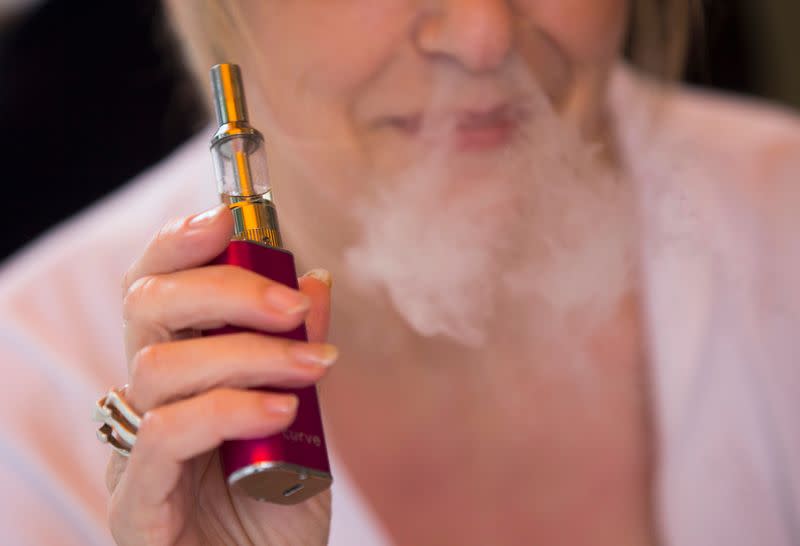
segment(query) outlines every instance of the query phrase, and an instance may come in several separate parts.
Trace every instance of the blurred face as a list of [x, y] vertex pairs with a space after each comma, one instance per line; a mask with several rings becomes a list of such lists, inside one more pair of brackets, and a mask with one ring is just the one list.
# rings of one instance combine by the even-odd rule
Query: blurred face
[[[600, 179], [595, 167], [578, 168], [584, 148], [564, 134], [576, 128], [584, 141], [603, 142], [607, 79], [618, 57], [628, 13], [626, 0], [241, 0], [221, 4], [230, 14], [237, 35], [222, 45], [226, 60], [242, 64], [253, 123], [265, 133], [284, 237], [303, 267], [323, 264], [340, 277], [365, 270], [363, 263], [389, 264], [387, 253], [404, 258], [392, 266], [410, 279], [432, 278], [419, 256], [448, 257], [446, 266], [468, 259], [466, 254], [451, 250], [480, 241], [486, 248], [498, 241], [527, 245], [532, 239], [527, 229], [558, 239], [555, 214], [563, 217], [570, 207], [582, 210], [594, 205], [578, 195], [598, 183], [573, 177], [580, 170]], [[428, 226], [440, 236], [433, 240], [424, 232], [415, 235], [415, 255], [401, 256], [410, 246], [397, 227]], [[180, 20], [190, 21], [199, 4], [174, 0], [170, 6]], [[411, 294], [399, 294], [382, 270], [371, 279], [390, 286], [395, 303], [413, 301]], [[471, 264], [473, 278], [447, 284], [454, 290], [468, 291], [482, 274]], [[421, 306], [443, 309], [447, 303], [418, 295]], [[505, 257], [487, 252], [479, 260], [509, 265]], [[419, 308], [400, 310], [406, 317], [427, 315]], [[360, 263], [347, 263], [347, 252], [355, 247]], [[572, 248], [583, 234], [564, 235]], [[556, 146], [569, 141], [569, 159]], [[548, 211], [534, 210], [542, 203], [553, 204]], [[214, 39], [214, 28], [206, 28], [204, 34]], [[454, 309], [452, 315], [465, 316], [464, 309]], [[435, 245], [419, 249], [422, 239]], [[477, 224], [480, 231], [463, 240]], [[431, 285], [430, 293], [440, 293], [440, 287]], [[427, 260], [430, 271], [440, 264]], [[564, 195], [551, 195], [559, 187]]]

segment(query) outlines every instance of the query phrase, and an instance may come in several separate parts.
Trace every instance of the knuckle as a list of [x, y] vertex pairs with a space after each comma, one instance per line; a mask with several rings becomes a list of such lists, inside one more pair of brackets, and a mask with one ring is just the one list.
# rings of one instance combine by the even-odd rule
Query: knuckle
[[143, 447], [148, 449], [157, 443], [157, 439], [164, 436], [168, 425], [167, 420], [162, 414], [161, 410], [157, 409], [153, 409], [145, 413], [142, 417], [137, 434], [136, 443], [134, 449]]
[[142, 306], [159, 292], [161, 288], [161, 284], [158, 276], [154, 275], [149, 275], [140, 278], [133, 282], [129, 287], [123, 299], [123, 318], [127, 321], [135, 319]]
[[178, 235], [184, 231], [189, 217], [176, 217], [169, 220], [157, 231], [152, 240], [151, 246], [159, 246], [172, 243], [177, 235]]
[[131, 386], [131, 390], [139, 391], [143, 388], [152, 383], [153, 376], [157, 375], [163, 360], [164, 347], [160, 344], [152, 344], [141, 348], [133, 357], [130, 364], [130, 376], [129, 381]]

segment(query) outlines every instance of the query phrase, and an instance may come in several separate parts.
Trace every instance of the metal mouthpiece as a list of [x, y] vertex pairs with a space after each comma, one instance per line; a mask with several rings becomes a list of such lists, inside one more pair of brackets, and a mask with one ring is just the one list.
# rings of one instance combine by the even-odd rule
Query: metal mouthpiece
[[240, 68], [235, 64], [217, 64], [211, 70], [211, 76], [213, 95], [218, 126], [234, 123], [248, 125], [248, 115]]

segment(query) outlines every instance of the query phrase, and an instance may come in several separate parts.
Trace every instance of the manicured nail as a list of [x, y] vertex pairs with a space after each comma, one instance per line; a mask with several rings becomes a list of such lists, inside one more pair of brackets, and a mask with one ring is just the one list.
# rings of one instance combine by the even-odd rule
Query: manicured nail
[[334, 345], [313, 343], [312, 344], [302, 343], [292, 344], [290, 348], [291, 356], [298, 361], [305, 364], [324, 366], [329, 366], [336, 362], [338, 358], [338, 350]]
[[297, 409], [298, 401], [297, 397], [293, 395], [279, 395], [271, 394], [265, 396], [265, 405], [268, 413], [285, 415], [294, 413]]
[[279, 284], [273, 284], [267, 289], [266, 298], [268, 305], [279, 312], [290, 315], [299, 313], [310, 309], [311, 302], [308, 296], [300, 292]]
[[194, 216], [188, 221], [188, 225], [194, 228], [199, 228], [207, 226], [215, 220], [220, 214], [220, 213], [228, 208], [226, 205], [220, 205], [214, 208], [198, 214]]
[[304, 274], [305, 277], [311, 277], [325, 284], [330, 289], [332, 285], [332, 278], [331, 274], [328, 270], [320, 268], [316, 268], [318, 269], [313, 269]]

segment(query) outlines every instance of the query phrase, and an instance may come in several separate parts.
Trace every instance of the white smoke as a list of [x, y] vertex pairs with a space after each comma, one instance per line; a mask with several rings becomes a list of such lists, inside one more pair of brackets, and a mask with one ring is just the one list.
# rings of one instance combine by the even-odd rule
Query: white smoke
[[[631, 186], [599, 152], [599, 148], [582, 140], [577, 129], [562, 121], [536, 83], [528, 81], [516, 87], [526, 114], [520, 137], [503, 152], [492, 159], [454, 154], [441, 143], [437, 130], [447, 131], [448, 127], [421, 131], [428, 148], [408, 169], [390, 180], [381, 180], [376, 193], [362, 198], [357, 213], [363, 236], [346, 254], [349, 270], [364, 286], [385, 290], [396, 310], [417, 333], [427, 337], [442, 336], [474, 348], [486, 343], [488, 336], [509, 324], [535, 335], [548, 336], [566, 324], [589, 331], [615, 309], [631, 281], [634, 224]], [[444, 85], [438, 91], [435, 102], [456, 101], [458, 86]]]

